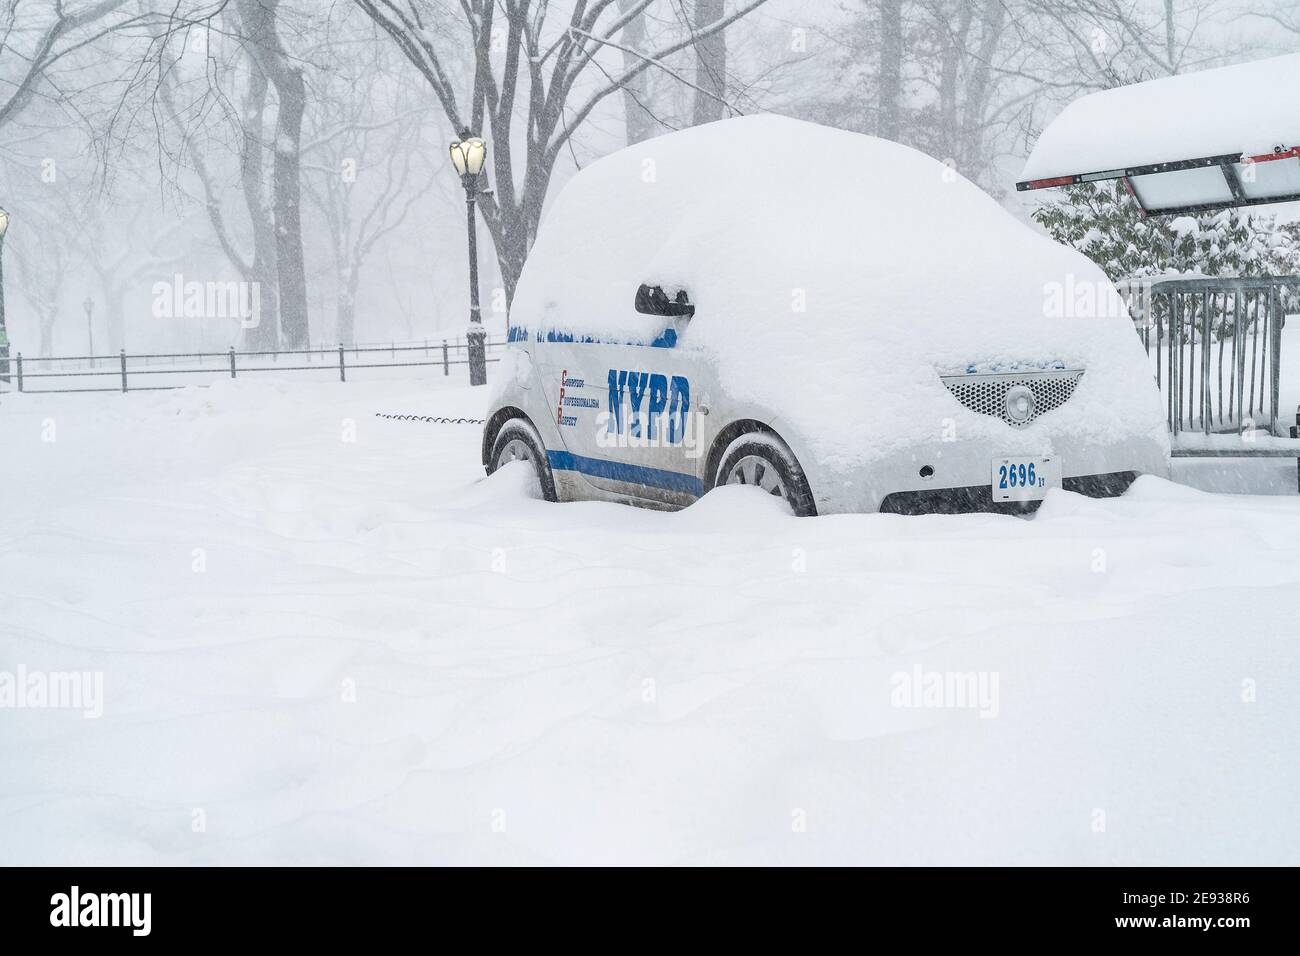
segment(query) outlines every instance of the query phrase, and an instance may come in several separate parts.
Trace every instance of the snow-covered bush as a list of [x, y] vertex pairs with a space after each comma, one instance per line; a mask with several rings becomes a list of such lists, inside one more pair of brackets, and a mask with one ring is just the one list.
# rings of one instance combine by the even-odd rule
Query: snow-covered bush
[[1293, 224], [1279, 229], [1274, 216], [1237, 208], [1193, 215], [1141, 217], [1139, 207], [1120, 180], [1067, 187], [1062, 199], [1042, 204], [1032, 216], [1055, 239], [1082, 252], [1099, 265], [1113, 281], [1129, 277], [1176, 273], [1222, 277], [1294, 273], [1300, 266], [1300, 249]]
[[[1178, 274], [1193, 276], [1227, 277], [1300, 274], [1300, 223], [1277, 224], [1275, 214], [1232, 209], [1180, 216], [1141, 216], [1141, 209], [1120, 180], [1066, 187], [1062, 198], [1039, 205], [1032, 216], [1053, 238], [1080, 251], [1094, 261], [1113, 282], [1132, 277]], [[1283, 290], [1283, 305], [1288, 312], [1300, 311], [1300, 296], [1289, 290]], [[1188, 328], [1197, 321], [1193, 312], [1187, 314]], [[1228, 331], [1223, 321], [1216, 330], [1220, 336]]]

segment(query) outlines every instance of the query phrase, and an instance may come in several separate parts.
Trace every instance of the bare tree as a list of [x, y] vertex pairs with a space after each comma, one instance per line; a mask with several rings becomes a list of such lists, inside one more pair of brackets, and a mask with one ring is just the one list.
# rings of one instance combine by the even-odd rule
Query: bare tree
[[[557, 31], [551, 6], [544, 0], [463, 0], [459, 12], [432, 0], [354, 0], [389, 36], [430, 85], [451, 131], [468, 130], [490, 134], [493, 193], [482, 196], [479, 204], [496, 251], [507, 299], [511, 301], [523, 263], [537, 230], [548, 183], [558, 158], [573, 134], [603, 100], [652, 67], [668, 70], [664, 59], [713, 36], [762, 5], [766, 0], [741, 0], [730, 13], [635, 59], [636, 63], [611, 70], [600, 58], [605, 47], [628, 53], [623, 30], [655, 0], [637, 0], [621, 5], [614, 0], [578, 0]], [[463, 48], [473, 52], [472, 83], [466, 92], [453, 80], [452, 59]], [[523, 141], [523, 157], [516, 156], [515, 132]], [[499, 11], [506, 22], [495, 22]], [[579, 83], [590, 75], [595, 82]]]
[[[276, 241], [274, 217], [266, 195], [265, 172], [265, 130], [269, 82], [257, 59], [245, 58], [242, 90], [237, 110], [230, 105], [223, 90], [216, 96], [219, 131], [209, 139], [204, 125], [212, 109], [207, 73], [198, 81], [200, 93], [180, 103], [185, 85], [179, 74], [186, 57], [182, 56], [161, 66], [157, 92], [162, 114], [179, 133], [182, 142], [174, 157], [177, 165], [187, 160], [202, 188], [204, 209], [222, 252], [244, 281], [258, 290], [260, 322], [246, 333], [249, 348], [270, 350], [280, 347]], [[238, 163], [238, 178], [249, 238], [245, 243], [237, 226], [230, 220], [224, 198], [226, 185], [219, 172], [221, 156], [232, 152]], [[241, 73], [231, 69], [223, 74], [230, 83]], [[238, 35], [240, 29], [232, 11], [232, 29]], [[167, 152], [166, 137], [161, 137], [160, 148]], [[200, 51], [205, 59], [211, 56], [205, 45]]]
[[400, 86], [395, 97], [387, 95], [394, 84], [388, 51], [381, 37], [373, 37], [375, 42], [351, 49], [335, 47], [334, 69], [320, 76], [312, 97], [317, 106], [309, 138], [303, 143], [303, 186], [309, 203], [321, 217], [336, 281], [335, 327], [338, 343], [351, 344], [355, 339], [355, 319], [362, 268], [379, 243], [398, 229], [439, 178], [428, 168], [427, 151], [419, 148], [424, 109]]
[[[302, 61], [288, 53], [281, 36], [285, 18], [281, 0], [224, 0], [167, 20], [158, 38], [158, 95], [165, 112], [184, 132], [186, 153], [203, 187], [208, 215], [223, 251], [248, 282], [256, 282], [261, 296], [261, 323], [249, 333], [250, 344], [258, 348], [305, 347], [309, 339], [305, 258], [302, 234], [301, 185], [301, 142], [307, 92]], [[216, 78], [210, 70], [213, 56], [204, 48], [200, 94], [182, 107], [176, 104], [175, 63], [186, 58], [167, 53], [174, 42], [201, 24], [206, 26], [218, 19], [244, 55], [244, 71], [225, 69]], [[215, 101], [219, 118], [236, 133], [241, 189], [251, 233], [251, 250], [244, 252], [227, 219], [222, 201], [224, 189], [193, 128], [206, 122]], [[231, 106], [232, 91], [221, 87], [242, 75], [244, 84], [239, 109]], [[274, 109], [274, 128], [268, 131], [268, 114]]]
[[965, 72], [961, 109], [956, 130], [957, 154], [968, 168], [987, 168], [993, 164], [986, 140], [993, 125], [990, 114], [994, 94], [999, 78], [994, 75], [993, 68], [1005, 39], [1007, 5], [1001, 0], [989, 0], [979, 5], [975, 33], [972, 39], [973, 48]]
[[821, 120], [911, 145], [951, 164], [989, 189], [997, 189], [993, 140], [1002, 122], [1000, 111], [1015, 94], [1012, 80], [996, 68], [1008, 58], [1007, 0], [866, 0], [844, 32], [844, 52], [839, 62], [847, 81], [829, 97], [814, 100], [810, 110]]
[[[716, 30], [709, 35], [700, 37], [694, 48], [696, 60], [695, 80], [696, 88], [693, 112], [693, 124], [698, 125], [723, 118], [726, 87], [727, 52], [725, 30]], [[724, 17], [724, 0], [695, 0], [692, 30], [699, 32]]]
[[1300, 33], [1300, 5], [1293, 0], [1265, 0], [1257, 8], [1247, 10], [1248, 15], [1262, 20], [1271, 27], [1281, 26], [1286, 32], [1281, 48], [1287, 52], [1294, 51], [1297, 37]]
[[[175, 221], [171, 228], [155, 231], [146, 217], [147, 208], [143, 202], [134, 202], [125, 209], [125, 218], [110, 229], [105, 223], [105, 210], [99, 206], [83, 222], [85, 227], [73, 245], [95, 276], [103, 303], [102, 319], [107, 332], [107, 349], [110, 353], [126, 347], [126, 300], [128, 295], [142, 280], [155, 279], [177, 267], [191, 256], [191, 251], [184, 239], [184, 228], [190, 224], [182, 220]], [[143, 236], [148, 240], [142, 245], [122, 240], [122, 236]]]
[[301, 136], [306, 94], [302, 68], [287, 53], [280, 36], [281, 0], [237, 0], [242, 29], [241, 40], [261, 74], [268, 78], [275, 89], [277, 102], [276, 125], [273, 137], [272, 200], [280, 330], [286, 345], [291, 348], [305, 348], [309, 338], [306, 283], [301, 220]]
[[[626, 140], [629, 145], [644, 141], [655, 134], [656, 118], [650, 106], [649, 73], [643, 70], [625, 82], [621, 90], [625, 117]], [[622, 39], [628, 49], [623, 53], [624, 71], [638, 65], [647, 52], [647, 28], [644, 10], [635, 10], [622, 31]], [[637, 0], [618, 0], [620, 13], [626, 13], [637, 5]]]
[[5, 0], [0, 9], [0, 69], [3, 73], [3, 93], [0, 97], [0, 128], [10, 122], [41, 92], [42, 84], [61, 61], [109, 34], [142, 22], [147, 14], [128, 14], [117, 17], [129, 0], [99, 0], [79, 4], [58, 0], [37, 5], [23, 4], [18, 0]]
[[1211, 65], [1233, 55], [1226, 37], [1211, 38], [1216, 22], [1221, 26], [1234, 14], [1234, 4], [1226, 0], [1160, 0], [1149, 4], [1122, 0], [1021, 0], [1022, 10], [1011, 22], [1026, 45], [1040, 54], [1027, 74], [1045, 93], [1057, 88], [1075, 91], [1112, 87], [1121, 83], [1174, 74]]
[[1010, 81], [1018, 90], [1017, 117], [1004, 117], [1018, 127], [1017, 152], [1023, 153], [1042, 126], [1043, 119], [1070, 99], [1082, 93], [1231, 62], [1246, 48], [1226, 26], [1243, 12], [1235, 0], [1164, 0], [1142, 3], [1125, 0], [1020, 0], [1019, 7], [1006, 23], [1013, 37], [1007, 45], [1020, 55], [994, 64], [993, 73]]
[[22, 227], [21, 240], [5, 250], [17, 268], [12, 271], [16, 286], [36, 316], [39, 338], [39, 354], [46, 357], [53, 354], [55, 327], [59, 319], [63, 293], [72, 264], [72, 253], [75, 237], [68, 231], [70, 204], [64, 202], [65, 196], [62, 191], [57, 191], [40, 202], [20, 205]]
[[857, 0], [845, 25], [830, 40], [840, 46], [833, 75], [822, 77], [822, 88], [834, 84], [831, 92], [806, 98], [796, 108], [824, 122], [899, 140], [949, 163], [996, 195], [1006, 190], [1006, 175], [1000, 159], [1023, 154], [1044, 117], [1080, 93], [1219, 63], [1232, 55], [1227, 32], [1213, 28], [1227, 19], [1233, 0]]
[[880, 11], [880, 61], [877, 97], [878, 127], [879, 135], [890, 140], [898, 140], [901, 132], [903, 51], [904, 47], [903, 0], [882, 0]]

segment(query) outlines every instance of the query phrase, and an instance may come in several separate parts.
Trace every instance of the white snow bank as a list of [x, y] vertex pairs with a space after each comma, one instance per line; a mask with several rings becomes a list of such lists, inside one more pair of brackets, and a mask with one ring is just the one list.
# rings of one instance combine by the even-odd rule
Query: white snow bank
[[1071, 102], [1042, 132], [1019, 179], [1025, 181], [1240, 153], [1250, 156], [1272, 153], [1276, 146], [1288, 148], [1300, 145], [1300, 114], [1295, 105], [1300, 99], [1300, 54], [1289, 55], [1158, 79], [1094, 93]]
[[[1098, 266], [1024, 225], [973, 184], [942, 163], [896, 143], [776, 116], [748, 116], [658, 137], [595, 162], [569, 181], [546, 215], [513, 300], [510, 323], [534, 336], [549, 330], [648, 343], [664, 330], [665, 320], [635, 313], [633, 295], [642, 281], [687, 289], [697, 308], [677, 347], [712, 352], [724, 388], [764, 405], [814, 439], [814, 452], [828, 462], [861, 463], [911, 443], [917, 429], [933, 435], [961, 407], [936, 380], [936, 371], [981, 366], [1079, 365], [1089, 370], [1071, 402], [1022, 433], [1026, 448], [1047, 448], [1048, 427], [1104, 443], [1129, 434], [1164, 435], [1163, 413], [1125, 307]], [[962, 425], [967, 438], [1006, 431], [995, 418]]]
[[[1143, 478], [1125, 498], [1100, 502], [1052, 491], [1036, 519], [851, 515], [795, 520], [751, 488], [723, 488], [676, 515], [597, 503], [553, 505], [527, 498], [517, 472], [482, 478], [477, 428], [376, 420], [374, 410], [480, 416], [486, 390], [445, 387], [439, 373], [426, 382], [273, 386], [249, 382], [168, 395], [5, 396], [0, 420], [0, 670], [102, 672], [103, 716], [90, 720], [74, 709], [0, 709], [0, 864], [757, 863], [1295, 864], [1300, 861], [1300, 720], [1294, 598], [1300, 586], [1300, 499], [1226, 498]], [[918, 673], [997, 676], [997, 696], [985, 708], [895, 698]]]

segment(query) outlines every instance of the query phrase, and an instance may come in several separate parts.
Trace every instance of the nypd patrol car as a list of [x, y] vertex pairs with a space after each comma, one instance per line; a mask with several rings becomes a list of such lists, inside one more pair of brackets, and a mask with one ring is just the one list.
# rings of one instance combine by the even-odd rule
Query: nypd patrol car
[[[658, 138], [600, 160], [573, 178], [547, 213], [510, 308], [507, 356], [493, 371], [495, 387], [481, 441], [486, 471], [525, 461], [549, 501], [608, 500], [662, 508], [685, 507], [721, 484], [748, 485], [783, 500], [796, 515], [878, 510], [905, 513], [1033, 509], [1055, 488], [1094, 496], [1119, 495], [1141, 474], [1167, 474], [1168, 448], [1162, 407], [1131, 321], [1103, 274], [1082, 256], [1036, 233], [941, 163], [894, 143], [777, 117], [734, 119]], [[701, 177], [699, 167], [741, 158], [726, 177]], [[815, 180], [800, 172], [809, 154], [821, 157]]]

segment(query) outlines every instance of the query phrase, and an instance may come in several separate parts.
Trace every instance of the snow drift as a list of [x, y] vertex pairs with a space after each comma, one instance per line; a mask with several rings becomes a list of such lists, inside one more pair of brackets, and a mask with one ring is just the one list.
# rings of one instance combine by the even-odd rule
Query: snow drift
[[[1096, 501], [1054, 491], [1033, 522], [991, 515], [912, 519], [860, 514], [797, 521], [753, 488], [725, 488], [675, 515], [598, 503], [557, 506], [527, 498], [510, 468], [485, 480], [477, 459], [478, 429], [374, 418], [376, 408], [481, 418], [487, 395], [433, 370], [408, 382], [223, 381], [208, 389], [104, 396], [6, 395], [0, 417], [0, 672], [103, 672], [103, 716], [94, 720], [73, 709], [0, 709], [0, 864], [75, 865], [550, 863], [1293, 865], [1300, 861], [1300, 720], [1294, 598], [1300, 586], [1300, 513], [1292, 463], [1276, 463], [1282, 499], [1211, 495], [1145, 478], [1123, 499]], [[895, 703], [895, 680], [916, 670], [998, 675], [997, 716]], [[340, 422], [356, 424], [355, 442], [340, 441]], [[43, 441], [49, 419], [58, 420], [58, 442]]]

